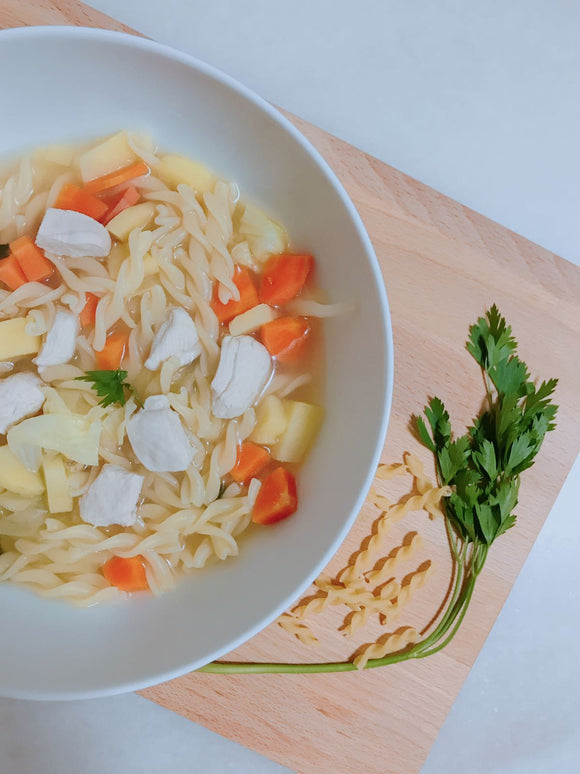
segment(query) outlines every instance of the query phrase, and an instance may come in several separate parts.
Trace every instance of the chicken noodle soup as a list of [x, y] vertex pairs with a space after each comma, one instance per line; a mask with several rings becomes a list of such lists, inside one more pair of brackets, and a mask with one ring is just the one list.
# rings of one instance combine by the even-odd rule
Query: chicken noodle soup
[[254, 205], [242, 203], [236, 185], [217, 178], [198, 162], [181, 156], [159, 154], [150, 140], [124, 131], [88, 147], [53, 146], [33, 152], [2, 178], [0, 204], [0, 579], [29, 587], [38, 593], [87, 605], [110, 600], [126, 592], [149, 590], [157, 594], [173, 586], [181, 575], [238, 554], [238, 538], [252, 523], [267, 525], [292, 515], [298, 508], [297, 464], [303, 460], [322, 422], [322, 409], [303, 392], [311, 379], [317, 318], [330, 315], [334, 307], [321, 303], [313, 288], [314, 257], [291, 250], [283, 227]]

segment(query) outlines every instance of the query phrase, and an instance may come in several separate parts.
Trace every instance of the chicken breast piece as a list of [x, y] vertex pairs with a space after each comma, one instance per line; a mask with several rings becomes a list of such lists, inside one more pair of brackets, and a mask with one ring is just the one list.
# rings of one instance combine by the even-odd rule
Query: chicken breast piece
[[104, 257], [109, 254], [111, 247], [111, 238], [107, 229], [96, 220], [84, 214], [69, 210], [64, 210], [48, 207], [39, 228], [36, 239], [36, 244], [49, 253], [73, 257]]
[[251, 336], [226, 336], [222, 339], [219, 365], [211, 384], [213, 397], [212, 410], [216, 417], [227, 419], [240, 416], [257, 401], [268, 382], [272, 372], [272, 361], [266, 348]]
[[178, 414], [171, 409], [167, 398], [163, 395], [157, 395], [147, 398], [142, 409], [133, 415], [127, 423], [127, 435], [135, 454], [144, 467], [151, 471], [160, 472], [176, 472], [186, 470], [192, 462], [195, 451], [186, 434]]
[[45, 396], [41, 388], [43, 383], [34, 373], [17, 373], [0, 380], [0, 434], [5, 434], [9, 428], [23, 419], [38, 413], [45, 401]]
[[157, 370], [163, 362], [172, 357], [177, 357], [181, 367], [190, 364], [201, 354], [201, 345], [195, 323], [186, 311], [178, 307], [174, 307], [169, 310], [167, 318], [160, 326], [154, 338], [149, 356], [145, 363], [145, 367], [150, 370]]
[[79, 318], [71, 312], [62, 310], [57, 310], [54, 322], [47, 334], [43, 345], [38, 356], [32, 361], [40, 368], [67, 363], [73, 357], [76, 346], [76, 341], [79, 331]]
[[130, 472], [116, 465], [106, 463], [99, 474], [84, 495], [80, 498], [80, 514], [83, 521], [98, 526], [109, 526], [113, 525], [130, 526], [136, 522], [137, 518], [136, 508], [144, 481], [144, 477], [138, 474]]

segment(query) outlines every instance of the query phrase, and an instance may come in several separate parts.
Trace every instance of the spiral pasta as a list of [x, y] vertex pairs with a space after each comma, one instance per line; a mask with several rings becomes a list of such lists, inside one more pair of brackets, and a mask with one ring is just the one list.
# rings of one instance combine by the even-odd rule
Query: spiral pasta
[[[369, 500], [381, 513], [375, 524], [372, 535], [363, 541], [363, 547], [351, 557], [349, 564], [336, 574], [336, 579], [324, 573], [313, 582], [317, 593], [302, 600], [279, 619], [280, 626], [305, 644], [309, 644], [311, 634], [307, 622], [310, 617], [321, 614], [330, 608], [342, 605], [349, 610], [339, 631], [350, 637], [363, 629], [374, 616], [378, 616], [383, 625], [391, 625], [407, 608], [411, 600], [428, 581], [433, 568], [430, 560], [425, 560], [399, 581], [395, 576], [401, 565], [410, 561], [423, 544], [422, 536], [416, 531], [408, 533], [400, 544], [395, 546], [385, 555], [390, 528], [412, 511], [424, 510], [432, 517], [442, 514], [442, 499], [450, 494], [450, 488], [433, 485], [425, 474], [421, 461], [414, 455], [406, 453], [401, 463], [378, 466], [376, 479], [386, 481], [406, 474], [412, 478], [412, 491], [393, 504], [384, 496], [372, 489]], [[361, 670], [371, 658], [381, 658], [389, 653], [404, 649], [419, 638], [415, 627], [405, 626], [394, 632], [381, 636], [377, 642], [366, 645], [353, 660], [356, 665]]]

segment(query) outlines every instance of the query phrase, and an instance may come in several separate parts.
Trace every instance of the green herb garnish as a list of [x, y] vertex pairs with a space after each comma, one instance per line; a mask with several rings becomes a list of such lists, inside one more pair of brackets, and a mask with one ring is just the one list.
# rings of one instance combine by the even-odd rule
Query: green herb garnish
[[92, 387], [102, 399], [98, 404], [105, 407], [116, 403], [123, 407], [126, 402], [126, 391], [130, 394], [134, 394], [134, 390], [132, 386], [125, 381], [128, 375], [126, 371], [118, 369], [116, 370], [98, 370], [85, 372], [85, 376], [76, 377], [76, 380], [92, 383]]
[[[509, 327], [495, 305], [471, 329], [466, 347], [482, 369], [486, 390], [486, 406], [463, 437], [454, 438], [448, 414], [440, 398], [432, 398], [425, 410], [428, 426], [421, 417], [415, 419], [421, 441], [434, 453], [439, 484], [451, 486], [452, 493], [444, 502], [448, 537], [454, 561], [454, 583], [445, 607], [433, 631], [407, 649], [368, 661], [365, 668], [373, 668], [431, 655], [445, 647], [458, 632], [471, 600], [477, 579], [483, 569], [491, 543], [515, 524], [521, 473], [532, 465], [547, 432], [553, 429], [557, 406], [550, 401], [558, 380], [551, 379], [536, 387], [530, 378], [526, 364], [517, 357], [515, 340]], [[310, 673], [351, 671], [358, 669], [353, 662], [347, 661], [307, 664], [212, 662], [198, 671], [217, 673]]]
[[4, 244], [0, 244], [0, 259], [2, 259], [6, 257], [10, 254], [10, 245], [6, 243]]

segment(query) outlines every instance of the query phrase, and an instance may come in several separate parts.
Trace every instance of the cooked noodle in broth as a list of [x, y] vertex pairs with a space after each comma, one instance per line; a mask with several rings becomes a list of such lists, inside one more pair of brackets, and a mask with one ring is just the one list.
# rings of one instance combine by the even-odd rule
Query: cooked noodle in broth
[[126, 131], [86, 147], [53, 146], [35, 151], [9, 170], [0, 183], [0, 578], [29, 588], [40, 594], [85, 605], [108, 601], [133, 591], [165, 592], [183, 575], [238, 554], [240, 536], [251, 524], [268, 525], [297, 511], [296, 468], [308, 451], [323, 418], [312, 376], [320, 369], [320, 325], [315, 318], [344, 311], [342, 305], [325, 305], [312, 283], [313, 257], [291, 251], [285, 229], [253, 205], [244, 203], [236, 184], [219, 179], [198, 162], [172, 154], [159, 154], [152, 140]]

